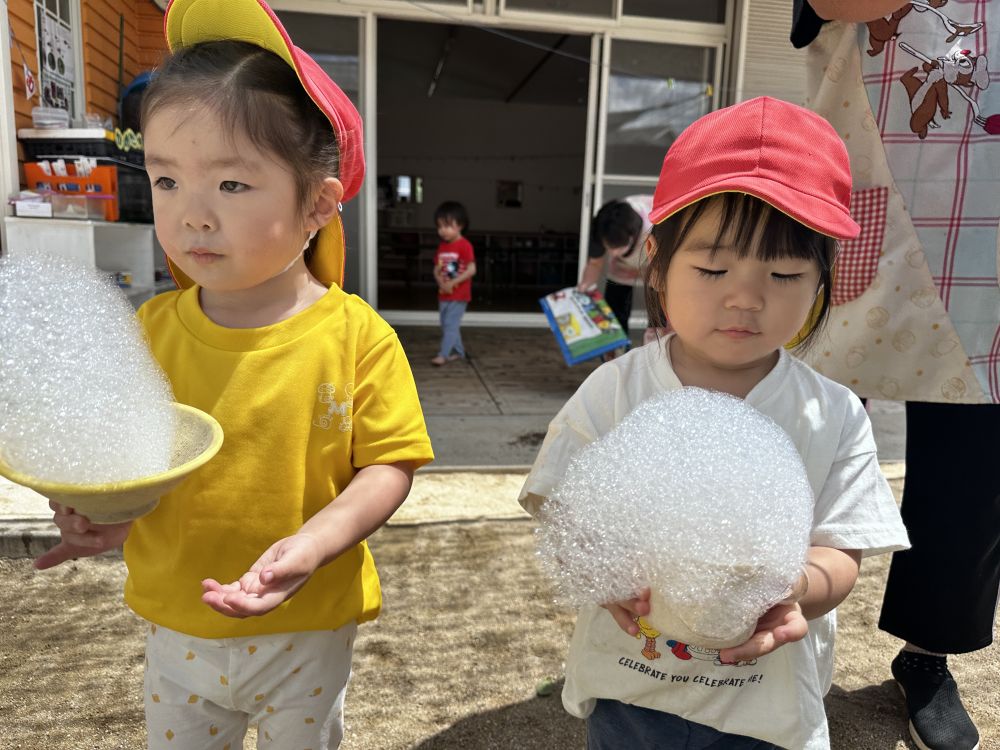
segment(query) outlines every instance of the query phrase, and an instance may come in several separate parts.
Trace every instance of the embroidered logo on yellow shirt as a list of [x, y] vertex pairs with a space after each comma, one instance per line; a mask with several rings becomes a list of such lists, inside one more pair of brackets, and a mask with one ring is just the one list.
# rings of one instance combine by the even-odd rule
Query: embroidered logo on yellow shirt
[[333, 383], [323, 383], [317, 389], [317, 399], [319, 406], [319, 413], [313, 421], [313, 425], [325, 430], [329, 429], [335, 425], [342, 432], [349, 432], [352, 428], [353, 383], [348, 383], [339, 390]]

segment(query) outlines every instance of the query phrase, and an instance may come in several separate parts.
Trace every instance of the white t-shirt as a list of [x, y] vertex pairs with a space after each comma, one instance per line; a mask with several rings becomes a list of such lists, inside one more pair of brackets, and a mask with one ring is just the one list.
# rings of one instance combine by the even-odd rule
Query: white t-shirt
[[[721, 664], [717, 653], [673, 641], [668, 633], [645, 632], [634, 638], [621, 630], [607, 611], [594, 605], [580, 610], [567, 657], [563, 702], [569, 713], [582, 718], [592, 713], [597, 698], [607, 698], [672, 713], [728, 733], [752, 736], [788, 749], [830, 747], [823, 698], [832, 683], [835, 611], [809, 622], [808, 636], [747, 664]], [[869, 420], [860, 400], [849, 391], [782, 350], [776, 367], [746, 396], [746, 402], [776, 421], [790, 436], [801, 455], [816, 499], [811, 541], [812, 545], [861, 550], [865, 556], [908, 548], [908, 539], [891, 492], [880, 470]], [[603, 365], [592, 373], [554, 419], [520, 495], [521, 504], [533, 514], [563, 476], [573, 455], [582, 447], [609, 432], [642, 401], [659, 392], [682, 387], [669, 361], [668, 336]]]

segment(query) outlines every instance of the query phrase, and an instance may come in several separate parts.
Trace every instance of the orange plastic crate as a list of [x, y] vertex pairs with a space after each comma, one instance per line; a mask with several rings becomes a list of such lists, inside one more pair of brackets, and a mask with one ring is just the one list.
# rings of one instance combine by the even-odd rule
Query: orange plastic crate
[[101, 196], [112, 196], [104, 201], [104, 220], [109, 221], [117, 221], [119, 217], [118, 194], [118, 178], [117, 169], [113, 166], [99, 166], [93, 169], [87, 177], [76, 176], [73, 163], [67, 163], [67, 169], [70, 174], [65, 177], [46, 174], [37, 163], [24, 163], [24, 170], [28, 189], [38, 192], [49, 192], [64, 195]]

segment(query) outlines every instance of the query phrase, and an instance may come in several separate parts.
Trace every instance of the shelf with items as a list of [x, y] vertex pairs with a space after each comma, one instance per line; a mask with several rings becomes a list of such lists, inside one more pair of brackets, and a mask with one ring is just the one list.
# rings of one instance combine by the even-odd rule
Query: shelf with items
[[[476, 285], [480, 290], [476, 296], [490, 298], [516, 289], [523, 292], [549, 291], [573, 284], [577, 274], [579, 235], [574, 233], [492, 231], [470, 231], [465, 236], [474, 245], [477, 267]], [[379, 286], [425, 287], [432, 290], [436, 285], [433, 275], [434, 256], [440, 240], [434, 229], [388, 229], [379, 230], [378, 237]]]
[[133, 301], [145, 291], [151, 296], [157, 287], [154, 265], [157, 253], [157, 245], [152, 225], [120, 222], [9, 217], [4, 217], [7, 241], [5, 251], [11, 254], [41, 252], [66, 258], [115, 276], [121, 284], [129, 284], [123, 290]]
[[68, 128], [51, 130], [37, 129], [19, 129], [17, 133], [19, 142], [26, 161], [49, 161], [61, 159], [70, 164], [75, 158], [95, 158], [102, 168], [115, 170], [117, 179], [117, 212], [119, 220], [129, 222], [152, 223], [152, 199], [151, 188], [145, 168], [141, 136], [128, 129], [125, 133], [108, 131], [101, 128]]

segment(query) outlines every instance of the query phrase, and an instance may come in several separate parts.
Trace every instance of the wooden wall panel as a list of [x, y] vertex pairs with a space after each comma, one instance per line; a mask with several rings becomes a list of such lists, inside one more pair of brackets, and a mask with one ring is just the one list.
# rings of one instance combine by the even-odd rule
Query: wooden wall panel
[[[85, 110], [117, 118], [118, 80], [119, 17], [124, 17], [124, 65], [123, 84], [127, 85], [139, 72], [151, 69], [158, 65], [166, 49], [162, 33], [163, 13], [151, 0], [81, 0], [81, 10], [84, 69], [84, 92]], [[15, 125], [16, 129], [32, 127], [31, 108], [40, 104], [37, 95], [30, 103], [25, 96], [21, 52], [40, 85], [37, 55], [36, 19], [33, 0], [6, 0], [9, 23], [17, 44], [11, 48]]]
[[126, 85], [140, 72], [155, 68], [167, 48], [162, 34], [163, 12], [150, 0], [83, 0], [82, 9], [86, 100], [88, 110], [116, 116], [119, 91], [118, 71], [119, 39], [119, 19], [124, 19], [124, 47], [122, 85]]
[[141, 70], [149, 70], [155, 68], [160, 62], [166, 50], [166, 44], [163, 34], [163, 12], [150, 0], [137, 0], [137, 23], [138, 27], [137, 50]]
[[8, 0], [9, 23], [17, 43], [11, 47], [14, 109], [16, 128], [31, 127], [31, 108], [37, 105], [37, 98], [32, 102], [28, 101], [25, 94], [21, 55], [22, 51], [28, 66], [36, 76], [36, 85], [40, 85], [37, 61], [37, 41], [35, 32], [34, 9], [32, 0]]
[[138, 0], [83, 0], [81, 6], [86, 110], [114, 117], [117, 111], [117, 102], [119, 91], [118, 71], [120, 19], [124, 20], [122, 85], [126, 85], [139, 71], [136, 40], [138, 35], [136, 7]]

